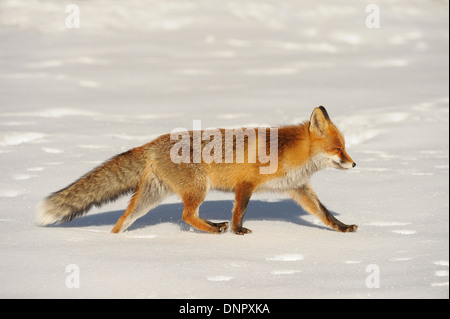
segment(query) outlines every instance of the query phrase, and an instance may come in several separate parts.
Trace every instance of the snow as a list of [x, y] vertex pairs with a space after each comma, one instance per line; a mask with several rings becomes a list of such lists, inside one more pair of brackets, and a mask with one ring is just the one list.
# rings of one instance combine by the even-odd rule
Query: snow
[[[132, 0], [112, 5], [108, 0], [76, 1], [80, 9], [80, 29], [66, 28], [66, 2], [46, 0], [22, 1], [4, 0], [0, 2], [0, 178], [0, 297], [5, 298], [331, 298], [449, 298], [449, 95], [448, 82], [449, 25], [448, 1], [376, 1], [380, 9], [380, 28], [365, 28], [367, 2], [354, 0], [309, 2], [260, 0], [200, 1]], [[93, 210], [86, 216], [55, 227], [38, 227], [34, 222], [35, 207], [42, 198], [68, 184], [112, 156], [180, 127], [192, 128], [193, 120], [202, 120], [202, 127], [230, 127], [293, 124], [306, 120], [317, 105], [325, 105], [331, 117], [347, 138], [347, 150], [358, 166], [350, 171], [325, 170], [313, 176], [312, 185], [322, 202], [343, 222], [360, 226], [356, 233], [340, 233], [330, 230], [283, 195], [267, 193], [253, 195], [243, 224], [254, 232], [241, 237], [230, 233], [211, 235], [194, 231], [181, 220], [182, 204], [173, 196], [119, 236], [109, 232], [126, 207], [129, 197]], [[211, 192], [200, 209], [201, 216], [216, 221], [230, 220], [234, 194]]]

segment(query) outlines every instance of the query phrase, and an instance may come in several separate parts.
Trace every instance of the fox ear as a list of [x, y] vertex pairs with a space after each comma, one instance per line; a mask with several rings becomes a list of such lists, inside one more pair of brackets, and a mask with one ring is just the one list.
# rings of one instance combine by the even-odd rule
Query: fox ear
[[322, 106], [315, 108], [311, 116], [310, 120], [310, 124], [309, 128], [310, 132], [313, 132], [320, 136], [324, 135], [326, 130], [328, 126], [329, 116], [326, 110], [323, 106]]

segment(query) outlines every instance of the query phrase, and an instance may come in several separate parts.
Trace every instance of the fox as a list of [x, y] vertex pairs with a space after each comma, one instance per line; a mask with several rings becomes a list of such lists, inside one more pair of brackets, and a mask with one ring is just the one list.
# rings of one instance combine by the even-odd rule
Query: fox
[[[214, 223], [199, 216], [199, 208], [210, 190], [234, 192], [235, 196], [231, 222], [231, 232], [238, 235], [250, 234], [253, 230], [243, 227], [243, 218], [252, 194], [264, 191], [286, 193], [307, 212], [317, 217], [328, 227], [339, 232], [355, 232], [359, 226], [344, 224], [335, 217], [330, 212], [320, 201], [310, 185], [310, 179], [313, 174], [326, 168], [333, 168], [344, 170], [354, 168], [356, 164], [346, 151], [344, 137], [331, 120], [324, 106], [314, 108], [309, 120], [297, 125], [282, 126], [276, 129], [277, 134], [269, 134], [269, 128], [257, 128], [257, 135], [266, 138], [256, 140], [244, 135], [244, 153], [248, 156], [247, 160], [237, 162], [237, 138], [231, 143], [226, 144], [222, 135], [222, 147], [210, 149], [211, 154], [215, 152], [217, 161], [206, 160], [177, 162], [172, 160], [171, 153], [179, 140], [173, 139], [170, 134], [162, 135], [150, 142], [117, 155], [86, 174], [70, 185], [50, 195], [39, 203], [36, 215], [37, 224], [43, 226], [70, 221], [85, 214], [94, 206], [100, 206], [115, 200], [121, 196], [132, 193], [128, 207], [112, 229], [111, 233], [123, 233], [138, 219], [160, 204], [168, 195], [177, 194], [183, 203], [182, 220], [199, 231], [218, 234], [226, 232], [229, 228], [229, 222]], [[276, 150], [275, 156], [277, 165], [273, 172], [262, 174], [259, 169], [266, 164], [252, 159], [251, 150], [259, 150], [267, 154], [274, 145]], [[188, 142], [193, 142], [196, 131], [188, 131]], [[192, 144], [188, 149], [188, 159], [193, 157], [194, 150]], [[223, 161], [232, 152], [234, 161]], [[206, 144], [202, 140], [201, 146], [206, 149]], [[224, 134], [224, 128], [219, 131]]]

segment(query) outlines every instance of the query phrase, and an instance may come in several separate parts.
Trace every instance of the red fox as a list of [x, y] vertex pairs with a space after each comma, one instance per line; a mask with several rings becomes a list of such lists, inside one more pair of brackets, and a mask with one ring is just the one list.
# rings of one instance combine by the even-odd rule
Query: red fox
[[[44, 199], [38, 207], [37, 222], [41, 225], [47, 225], [59, 222], [66, 222], [84, 214], [93, 206], [99, 206], [128, 193], [134, 192], [129, 205], [112, 230], [113, 234], [123, 232], [136, 220], [158, 205], [167, 196], [174, 193], [180, 195], [184, 208], [182, 214], [182, 219], [197, 229], [211, 233], [224, 233], [229, 227], [229, 222], [215, 223], [199, 217], [199, 207], [205, 199], [207, 192], [212, 189], [235, 192], [235, 203], [232, 211], [231, 232], [241, 235], [251, 233], [251, 230], [243, 227], [243, 218], [252, 193], [260, 191], [274, 191], [287, 193], [308, 212], [318, 217], [328, 226], [340, 232], [354, 232], [359, 228], [355, 225], [346, 225], [335, 218], [319, 200], [309, 183], [310, 177], [319, 170], [330, 167], [345, 170], [357, 166], [346, 151], [344, 137], [332, 122], [325, 108], [321, 106], [314, 109], [309, 120], [299, 125], [281, 127], [276, 130], [265, 128], [257, 128], [252, 136], [250, 128], [240, 140], [237, 136], [232, 136], [232, 143], [226, 140], [227, 132], [223, 130], [209, 131], [191, 131], [183, 133], [187, 143], [180, 148], [181, 139], [174, 139], [171, 134], [162, 135], [149, 143], [118, 155], [91, 171], [72, 184]], [[272, 152], [275, 148], [276, 152], [270, 156], [277, 166], [269, 173], [261, 173], [261, 168], [267, 167], [267, 161], [256, 161], [253, 153], [264, 155]], [[196, 134], [214, 135], [214, 143], [212, 148], [203, 138], [195, 142]], [[200, 146], [203, 155], [210, 155], [209, 160], [197, 157], [195, 162], [195, 145]], [[180, 150], [185, 152], [183, 161], [174, 161], [174, 155], [179, 155]], [[239, 149], [243, 150], [244, 154], [239, 154]]]

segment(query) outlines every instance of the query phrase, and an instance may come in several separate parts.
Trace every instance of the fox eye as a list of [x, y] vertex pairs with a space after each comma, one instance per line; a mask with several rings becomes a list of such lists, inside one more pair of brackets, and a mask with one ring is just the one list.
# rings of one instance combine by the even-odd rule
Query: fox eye
[[335, 149], [339, 152], [341, 152], [341, 148], [337, 148]]

